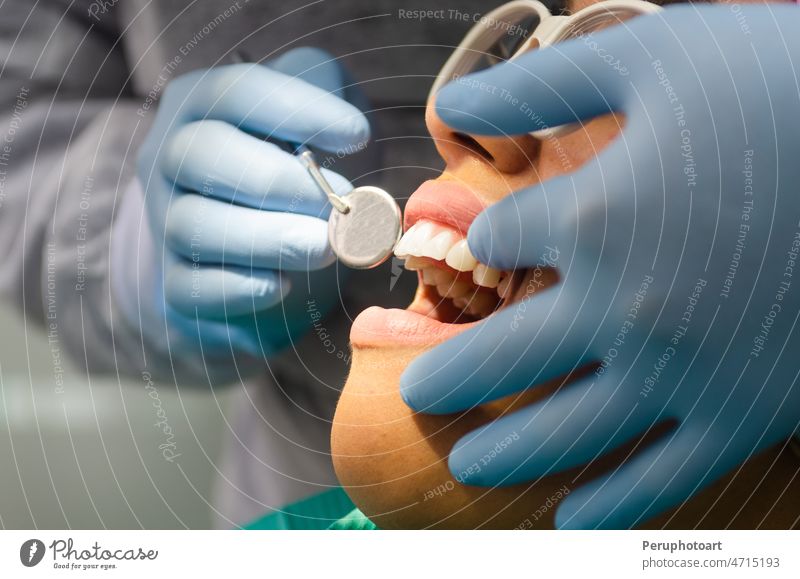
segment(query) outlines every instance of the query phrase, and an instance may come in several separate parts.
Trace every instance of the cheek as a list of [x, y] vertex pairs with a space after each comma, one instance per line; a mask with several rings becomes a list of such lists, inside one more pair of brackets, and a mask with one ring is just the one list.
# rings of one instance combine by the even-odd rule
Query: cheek
[[606, 148], [619, 134], [624, 125], [625, 119], [623, 114], [608, 114], [594, 119], [584, 124], [574, 131], [566, 135], [558, 137], [552, 137], [543, 141], [539, 163], [538, 178], [543, 181], [553, 177], [575, 171]]
[[487, 204], [495, 203], [514, 192], [558, 176], [576, 171], [588, 161], [599, 154], [617, 137], [624, 126], [625, 118], [620, 114], [608, 114], [585, 123], [576, 130], [566, 135], [542, 140], [540, 146], [528, 147], [533, 152], [526, 160], [524, 169], [514, 173], [504, 174], [497, 171], [486, 171], [484, 164], [474, 159], [474, 167], [469, 167], [467, 161], [460, 165], [459, 177], [481, 192]]

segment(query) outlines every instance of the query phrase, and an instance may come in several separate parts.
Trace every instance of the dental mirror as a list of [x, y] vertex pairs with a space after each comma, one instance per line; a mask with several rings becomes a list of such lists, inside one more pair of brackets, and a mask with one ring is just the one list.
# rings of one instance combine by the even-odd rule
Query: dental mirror
[[402, 216], [399, 206], [389, 193], [379, 188], [370, 186], [364, 186], [356, 188], [346, 196], [346, 201], [350, 208], [348, 212], [341, 212], [335, 209], [331, 213], [328, 223], [329, 240], [334, 251], [345, 265], [358, 269], [370, 269], [384, 263], [391, 255], [402, 234]]
[[371, 269], [385, 262], [391, 255], [402, 234], [402, 213], [397, 203], [391, 195], [384, 190], [373, 186], [363, 186], [355, 188], [345, 197], [338, 196], [322, 174], [313, 154], [307, 147], [301, 145], [296, 148], [295, 154], [306, 168], [319, 187], [324, 191], [333, 207], [328, 222], [328, 237], [333, 250], [344, 265], [357, 269]]

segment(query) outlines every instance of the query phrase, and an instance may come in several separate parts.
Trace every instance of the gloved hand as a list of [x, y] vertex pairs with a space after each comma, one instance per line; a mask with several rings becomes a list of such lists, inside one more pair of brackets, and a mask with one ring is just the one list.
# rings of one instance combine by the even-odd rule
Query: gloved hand
[[[682, 6], [631, 21], [594, 35], [535, 52], [446, 86], [437, 96], [437, 112], [449, 125], [467, 133], [492, 134], [522, 133], [617, 111], [627, 119], [622, 134], [591, 162], [573, 172], [512, 195], [479, 215], [468, 233], [469, 248], [480, 261], [502, 269], [536, 267], [551, 247], [558, 250], [560, 283], [513, 306], [418, 358], [401, 377], [402, 396], [413, 409], [434, 414], [454, 412], [540, 384], [591, 364], [600, 365], [546, 399], [464, 436], [451, 451], [449, 468], [469, 485], [515, 484], [590, 462], [662, 421], [674, 420], [674, 428], [651, 445], [640, 448], [618, 469], [570, 493], [559, 506], [555, 519], [559, 528], [630, 527], [682, 501], [761, 450], [790, 437], [800, 422], [800, 330], [797, 326], [800, 309], [800, 91], [797, 80], [800, 75], [800, 9], [770, 4], [762, 6]], [[497, 452], [496, 442], [514, 440]]]
[[[237, 64], [196, 71], [175, 79], [166, 88], [153, 125], [140, 152], [137, 167], [138, 181], [145, 193], [145, 206], [155, 259], [140, 259], [138, 293], [145, 293], [158, 315], [166, 320], [170, 332], [202, 343], [204, 355], [221, 348], [261, 356], [276, 352], [313, 323], [305, 305], [309, 294], [318, 291], [314, 312], [324, 311], [337, 300], [334, 256], [327, 240], [327, 219], [330, 209], [327, 199], [297, 159], [276, 144], [264, 142], [261, 137], [311, 145], [327, 151], [347, 153], [361, 150], [370, 136], [366, 116], [343, 98], [345, 79], [337, 62], [324, 51], [304, 47], [290, 52], [267, 65]], [[322, 169], [338, 193], [345, 194], [353, 187], [339, 174]]]

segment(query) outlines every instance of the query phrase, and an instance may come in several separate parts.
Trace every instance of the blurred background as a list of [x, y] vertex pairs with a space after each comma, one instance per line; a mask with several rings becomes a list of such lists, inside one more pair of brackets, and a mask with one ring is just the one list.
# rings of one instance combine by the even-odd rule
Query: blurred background
[[[51, 350], [42, 328], [26, 326], [22, 318], [6, 306], [0, 306], [0, 428], [0, 528], [211, 528], [213, 512], [209, 505], [211, 489], [232, 390], [179, 392], [165, 385], [146, 390], [144, 381], [118, 380], [114, 376], [88, 381], [75, 365], [65, 358], [63, 392], [57, 392]], [[159, 446], [166, 439], [158, 423], [153, 390], [173, 430], [176, 450], [182, 455], [172, 463], [164, 459]]]

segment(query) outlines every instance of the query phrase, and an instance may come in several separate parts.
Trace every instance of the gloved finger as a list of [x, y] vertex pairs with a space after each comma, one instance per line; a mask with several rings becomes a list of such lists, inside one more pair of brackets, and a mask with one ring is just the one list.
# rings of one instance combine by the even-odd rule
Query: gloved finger
[[182, 193], [174, 184], [168, 180], [158, 171], [149, 175], [147, 180], [141, 182], [144, 193], [144, 199], [145, 207], [151, 227], [154, 235], [160, 244], [165, 232], [164, 216], [168, 213], [169, 206], [174, 198]]
[[177, 107], [179, 116], [186, 122], [205, 119], [221, 120], [249, 132], [286, 141], [304, 143], [329, 151], [360, 150], [369, 138], [369, 125], [365, 116], [356, 107], [339, 97], [300, 78], [287, 75], [259, 64], [235, 64], [196, 72], [180, 77], [168, 85], [164, 96], [168, 107]]
[[567, 374], [587, 363], [592, 357], [586, 344], [585, 334], [573, 322], [578, 304], [572, 297], [555, 286], [496, 313], [484, 321], [416, 358], [403, 372], [400, 382], [401, 394], [407, 405], [417, 411], [435, 414], [445, 414], [461, 411]]
[[[184, 125], [168, 138], [160, 165], [165, 176], [183, 188], [209, 196], [260, 209], [282, 211], [327, 218], [330, 206], [324, 193], [297, 159], [277, 146], [247, 134], [224, 122], [205, 120]], [[323, 173], [336, 192], [343, 195], [352, 190], [352, 185], [342, 176], [323, 168]]]
[[503, 135], [530, 132], [587, 119], [613, 111], [621, 111], [630, 86], [629, 78], [603, 60], [597, 48], [602, 48], [603, 54], [616, 56], [623, 66], [631, 67], [642, 57], [625, 46], [636, 43], [631, 25], [614, 27], [591, 35], [595, 44], [576, 39], [526, 53], [515, 59], [458, 79], [444, 86], [436, 96], [436, 112], [445, 123], [458, 130], [473, 134]]
[[477, 216], [471, 225], [467, 236], [470, 250], [477, 260], [492, 267], [505, 270], [521, 269], [535, 266], [546, 246], [556, 248], [560, 254], [565, 250], [564, 241], [574, 239], [575, 232], [568, 231], [569, 224], [577, 224], [578, 194], [575, 179], [569, 174], [552, 179], [540, 185], [518, 191], [487, 208]]
[[[634, 151], [628, 146], [635, 131], [639, 132], [641, 124], [632, 121], [622, 134], [597, 156], [572, 173], [558, 176], [535, 186], [514, 193], [486, 209], [475, 218], [468, 232], [468, 241], [471, 252], [482, 263], [501, 269], [511, 269], [536, 266], [548, 245], [568, 256], [572, 248], [579, 245], [590, 251], [599, 251], [606, 236], [609, 219], [607, 208], [610, 199], [631, 199], [636, 190], [632, 167], [643, 160], [644, 151]], [[614, 223], [633, 223], [635, 202], [614, 203]], [[620, 212], [630, 212], [629, 221]]]
[[584, 464], [614, 449], [636, 433], [644, 431], [652, 422], [652, 417], [646, 412], [624, 401], [624, 397], [617, 393], [620, 380], [609, 372], [599, 377], [594, 372], [573, 384], [567, 385], [550, 397], [494, 421], [460, 439], [450, 453], [449, 468], [461, 483], [482, 486], [509, 485], [531, 480]]
[[346, 67], [340, 65], [338, 59], [326, 51], [312, 47], [298, 47], [267, 63], [269, 67], [289, 75], [293, 75], [345, 99], [362, 111], [367, 111], [370, 107], [369, 101], [361, 87], [353, 78]]
[[741, 461], [736, 450], [738, 445], [722, 433], [707, 430], [704, 425], [689, 425], [684, 423], [678, 429], [627, 461], [612, 473], [575, 490], [564, 499], [556, 513], [556, 527], [563, 529], [588, 529], [599, 528], [622, 529], [630, 528], [680, 503], [721, 476]]
[[301, 79], [320, 88], [343, 98], [344, 96], [341, 92], [345, 84], [345, 71], [333, 55], [326, 51], [315, 47], [297, 47], [266, 63], [269, 68]]
[[290, 282], [274, 270], [258, 269], [236, 266], [224, 267], [177, 259], [170, 264], [165, 273], [165, 298], [168, 304], [181, 314], [188, 316], [196, 315], [205, 319], [226, 319], [232, 316], [251, 314], [270, 308], [281, 302], [290, 290]]
[[189, 345], [202, 350], [204, 354], [205, 369], [208, 375], [209, 383], [213, 385], [219, 383], [215, 378], [219, 364], [211, 357], [210, 352], [244, 352], [252, 356], [262, 358], [265, 353], [272, 353], [269, 349], [269, 345], [260, 341], [258, 335], [245, 326], [239, 325], [236, 320], [226, 319], [222, 320], [205, 318], [198, 313], [192, 312], [185, 314], [177, 311], [168, 304], [164, 304], [166, 317], [171, 331], [168, 338], [171, 351], [176, 352], [187, 351]]
[[243, 207], [193, 194], [182, 194], [173, 201], [168, 211], [166, 223], [166, 241], [169, 247], [185, 258], [195, 263], [235, 265], [252, 268], [305, 271], [320, 269], [332, 264], [335, 258], [328, 242], [328, 227], [326, 221], [314, 217], [281, 212], [265, 211]]

